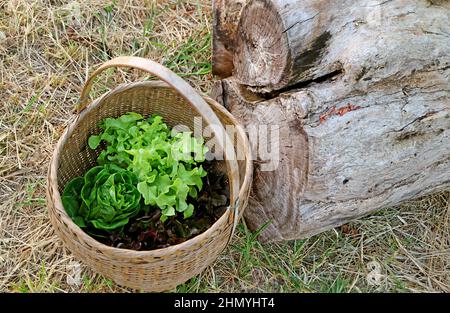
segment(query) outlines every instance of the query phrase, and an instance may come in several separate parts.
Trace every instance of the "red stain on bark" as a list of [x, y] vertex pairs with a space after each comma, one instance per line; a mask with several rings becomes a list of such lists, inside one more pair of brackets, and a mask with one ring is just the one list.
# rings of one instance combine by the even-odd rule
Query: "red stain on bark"
[[357, 110], [361, 108], [360, 106], [356, 106], [349, 103], [347, 106], [342, 107], [338, 110], [338, 114], [341, 116], [342, 116], [349, 112]]
[[360, 106], [357, 106], [350, 103], [346, 104], [348, 105], [342, 107], [338, 109], [337, 110], [335, 105], [331, 108], [325, 113], [319, 117], [320, 124], [327, 120], [330, 116], [337, 115], [342, 116], [349, 112], [357, 110], [361, 108]]
[[326, 121], [330, 116], [335, 114], [336, 110], [336, 106], [333, 106], [333, 107], [329, 109], [329, 110], [319, 117], [320, 123], [322, 123]]

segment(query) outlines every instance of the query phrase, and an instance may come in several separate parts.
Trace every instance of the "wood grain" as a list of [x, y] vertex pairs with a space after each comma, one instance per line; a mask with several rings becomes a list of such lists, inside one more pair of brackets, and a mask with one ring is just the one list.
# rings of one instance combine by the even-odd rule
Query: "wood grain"
[[[340, 225], [379, 209], [389, 207], [404, 201], [442, 190], [450, 186], [450, 24], [450, 2], [408, 1], [387, 1], [381, 2], [343, 1], [326, 7], [331, 13], [324, 13], [320, 6], [323, 1], [258, 1], [250, 2], [242, 12], [258, 6], [261, 13], [268, 8], [277, 8], [275, 17], [284, 14], [306, 18], [305, 12], [319, 10], [321, 22], [306, 22], [296, 26], [294, 20], [282, 19], [293, 25], [286, 33], [290, 51], [285, 55], [292, 57], [311, 47], [308, 43], [328, 29], [330, 36], [321, 53], [312, 61], [272, 61], [268, 72], [280, 70], [273, 64], [285, 64], [280, 80], [266, 80], [264, 75], [255, 75], [260, 81], [250, 80], [247, 65], [236, 63], [235, 75], [216, 84], [216, 97], [246, 126], [271, 124], [279, 127], [279, 165], [274, 171], [263, 171], [261, 166], [267, 163], [259, 157], [255, 162], [254, 184], [245, 217], [248, 224], [253, 231], [271, 219], [271, 224], [260, 236], [261, 241], [270, 241], [303, 238]], [[293, 46], [288, 34], [297, 27], [309, 29], [308, 38]], [[238, 32], [259, 40], [265, 28], [245, 28]], [[258, 152], [258, 142], [251, 142], [254, 151]], [[347, 5], [338, 12], [336, 5]], [[240, 28], [247, 25], [241, 20]]]
[[266, 93], [293, 87], [300, 83], [308, 82], [338, 71], [345, 72], [348, 79], [361, 80], [380, 80], [388, 76], [401, 76], [424, 66], [423, 62], [431, 59], [439, 62], [449, 44], [449, 34], [450, 2], [446, 1], [399, 0], [391, 1], [344, 0], [338, 1], [316, 0], [252, 0], [242, 10], [234, 58], [235, 77], [240, 84], [252, 87], [255, 92]]

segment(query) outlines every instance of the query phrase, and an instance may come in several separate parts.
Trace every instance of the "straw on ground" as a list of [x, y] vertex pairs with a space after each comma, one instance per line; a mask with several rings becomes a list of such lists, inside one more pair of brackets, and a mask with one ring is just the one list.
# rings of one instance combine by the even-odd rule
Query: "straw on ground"
[[[206, 93], [211, 86], [210, 39], [211, 10], [209, 1], [140, 1], [136, 0], [90, 1], [9, 0], [0, 3], [0, 97], [3, 102], [0, 106], [0, 291], [28, 292], [33, 291], [55, 292], [86, 291], [129, 291], [88, 270], [66, 250], [54, 234], [48, 219], [44, 193], [47, 165], [55, 143], [74, 114], [73, 109], [89, 70], [104, 61], [119, 55], [135, 55], [153, 59], [166, 65], [184, 77], [198, 89]], [[301, 291], [347, 292], [378, 291], [420, 292], [427, 291], [450, 291], [450, 191], [388, 209], [339, 228], [308, 239], [262, 246], [242, 224], [230, 245], [213, 266], [175, 291]], [[105, 84], [94, 92], [98, 95], [124, 81], [149, 78], [142, 73], [118, 70], [107, 73], [100, 78]]]

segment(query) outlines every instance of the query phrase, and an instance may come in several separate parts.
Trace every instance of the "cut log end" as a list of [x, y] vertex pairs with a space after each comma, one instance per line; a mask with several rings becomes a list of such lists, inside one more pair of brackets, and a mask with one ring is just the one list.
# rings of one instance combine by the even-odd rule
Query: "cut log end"
[[289, 52], [282, 20], [272, 1], [266, 0], [251, 1], [246, 5], [241, 14], [241, 18], [237, 38], [234, 60], [234, 75], [238, 82], [244, 85], [259, 87], [269, 87], [275, 90], [285, 75], [287, 56]]
[[233, 78], [229, 78], [214, 86], [212, 96], [226, 107], [240, 122], [247, 130], [252, 148], [257, 157], [254, 163], [255, 173], [253, 184], [259, 187], [253, 189], [251, 193], [248, 206], [245, 212], [247, 224], [252, 230], [258, 229], [269, 221], [268, 227], [261, 234], [258, 240], [265, 241], [282, 240], [286, 235], [284, 231], [279, 231], [286, 225], [290, 225], [290, 231], [296, 233], [300, 232], [301, 211], [287, 211], [282, 208], [294, 208], [303, 196], [303, 192], [306, 186], [306, 176], [308, 169], [308, 139], [299, 119], [302, 114], [297, 106], [298, 101], [304, 102], [306, 98], [303, 94], [293, 98], [282, 98], [266, 101], [253, 94], [240, 85]]

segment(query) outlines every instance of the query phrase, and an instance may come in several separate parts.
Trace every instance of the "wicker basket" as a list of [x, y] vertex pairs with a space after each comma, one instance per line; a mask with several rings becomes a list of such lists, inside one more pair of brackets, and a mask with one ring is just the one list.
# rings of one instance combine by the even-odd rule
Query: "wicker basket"
[[[182, 79], [161, 65], [146, 59], [134, 57], [120, 57], [107, 62], [98, 68], [88, 80], [81, 94], [80, 113], [63, 134], [56, 147], [49, 168], [47, 180], [47, 201], [50, 219], [58, 235], [73, 254], [95, 271], [123, 286], [148, 291], [162, 291], [171, 289], [193, 277], [213, 263], [226, 246], [233, 233], [238, 220], [247, 204], [252, 177], [252, 165], [249, 145], [246, 136], [241, 127], [237, 127], [237, 140], [233, 143], [224, 130], [224, 125], [239, 125], [232, 115], [212, 99], [202, 97]], [[87, 169], [95, 165], [98, 152], [87, 148], [88, 137], [99, 132], [99, 122], [106, 117], [116, 117], [131, 111], [138, 112], [145, 116], [155, 113], [160, 114], [168, 125], [173, 126], [181, 124], [193, 127], [194, 116], [201, 116], [203, 127], [214, 124], [213, 133], [217, 136], [224, 135], [225, 161], [214, 161], [227, 172], [230, 184], [230, 208], [205, 232], [180, 244], [161, 249], [149, 251], [136, 251], [110, 247], [99, 242], [88, 235], [73, 222], [63, 207], [60, 195], [66, 183], [74, 177], [83, 175]], [[88, 95], [95, 77], [109, 67], [129, 67], [143, 70], [160, 78], [163, 82], [140, 82], [122, 85], [105, 94], [88, 105]], [[240, 157], [234, 154], [241, 151]]]

